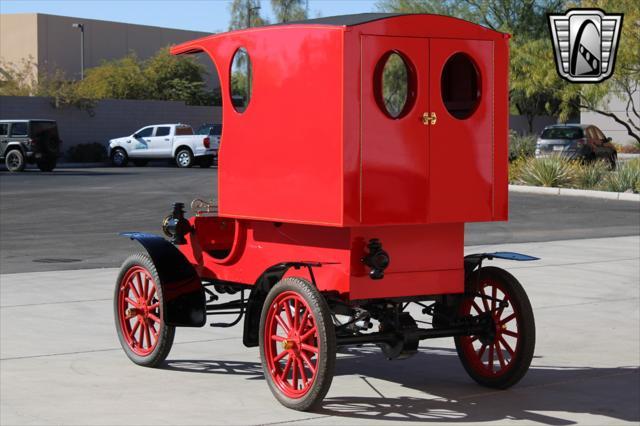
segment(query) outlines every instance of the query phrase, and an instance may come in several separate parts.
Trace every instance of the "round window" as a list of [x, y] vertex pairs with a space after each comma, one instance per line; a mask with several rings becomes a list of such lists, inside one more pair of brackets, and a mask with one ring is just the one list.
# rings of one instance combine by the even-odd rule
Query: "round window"
[[250, 101], [252, 90], [252, 68], [250, 59], [246, 48], [239, 48], [234, 54], [231, 66], [230, 79], [230, 85], [231, 101], [234, 108], [237, 112], [241, 112], [245, 111]]
[[374, 91], [376, 95], [377, 101], [380, 107], [387, 116], [396, 119], [406, 115], [411, 108], [415, 94], [415, 80], [414, 75], [407, 59], [398, 52], [393, 51], [386, 54], [380, 59], [376, 68], [376, 74], [375, 78], [376, 86]]
[[441, 77], [441, 94], [445, 107], [452, 116], [459, 119], [465, 119], [471, 116], [474, 112], [479, 104], [481, 95], [481, 86], [480, 75], [477, 68], [470, 57], [463, 53], [456, 53], [448, 59], [443, 69]]

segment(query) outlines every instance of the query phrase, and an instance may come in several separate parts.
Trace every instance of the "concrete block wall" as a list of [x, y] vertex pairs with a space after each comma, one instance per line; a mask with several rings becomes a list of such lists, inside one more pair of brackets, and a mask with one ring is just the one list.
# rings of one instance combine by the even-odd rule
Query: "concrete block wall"
[[178, 101], [128, 100], [103, 100], [96, 102], [91, 112], [72, 106], [57, 108], [52, 107], [52, 99], [39, 97], [18, 97], [0, 96], [0, 119], [52, 119], [58, 122], [60, 136], [64, 143], [63, 148], [65, 152], [69, 147], [83, 143], [99, 142], [107, 146], [109, 139], [130, 135], [142, 127], [150, 124], [179, 123], [189, 124], [196, 130], [202, 123], [222, 123], [222, 107], [190, 106]]

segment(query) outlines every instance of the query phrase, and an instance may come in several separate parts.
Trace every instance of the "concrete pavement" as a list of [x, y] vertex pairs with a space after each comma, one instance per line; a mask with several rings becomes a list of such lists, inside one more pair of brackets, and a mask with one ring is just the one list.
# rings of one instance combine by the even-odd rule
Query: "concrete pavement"
[[499, 249], [518, 251], [542, 257], [542, 261], [525, 263], [491, 262], [509, 269], [525, 286], [535, 311], [538, 343], [532, 367], [521, 383], [508, 391], [496, 391], [476, 386], [464, 372], [453, 349], [452, 339], [423, 341], [418, 355], [403, 361], [386, 361], [376, 348], [366, 346], [343, 351], [339, 356], [334, 382], [320, 412], [302, 413], [283, 408], [272, 398], [262, 374], [258, 350], [242, 347], [240, 327], [228, 329], [177, 329], [174, 347], [164, 368], [148, 369], [132, 365], [119, 347], [112, 320], [112, 295], [116, 268], [39, 272], [0, 275], [0, 423], [4, 425], [45, 424], [87, 425], [224, 424], [337, 424], [466, 423], [570, 425], [640, 423], [639, 403], [640, 397], [640, 236], [467, 247], [467, 253]]

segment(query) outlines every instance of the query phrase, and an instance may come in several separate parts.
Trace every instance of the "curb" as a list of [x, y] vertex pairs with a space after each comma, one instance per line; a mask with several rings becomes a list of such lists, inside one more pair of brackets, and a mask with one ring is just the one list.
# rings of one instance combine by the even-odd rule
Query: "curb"
[[571, 196], [578, 197], [586, 197], [611, 200], [630, 201], [640, 202], [640, 194], [632, 193], [623, 193], [603, 191], [574, 189], [570, 188], [546, 187], [542, 187], [518, 185], [509, 185], [509, 191], [511, 192], [535, 194], [546, 195]]

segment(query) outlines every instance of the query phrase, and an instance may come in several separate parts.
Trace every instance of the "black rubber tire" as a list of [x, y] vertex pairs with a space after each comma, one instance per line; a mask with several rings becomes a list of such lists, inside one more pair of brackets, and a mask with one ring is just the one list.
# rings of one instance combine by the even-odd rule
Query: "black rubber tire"
[[126, 167], [128, 163], [128, 156], [125, 150], [121, 148], [115, 148], [111, 153], [111, 162], [114, 167]]
[[612, 170], [616, 170], [618, 161], [617, 158], [617, 153], [612, 153], [610, 157], [609, 158], [610, 169]]
[[175, 159], [176, 165], [180, 168], [191, 168], [194, 163], [194, 158], [193, 154], [189, 148], [181, 148], [176, 152]]
[[524, 289], [515, 277], [503, 269], [495, 267], [483, 267], [469, 276], [466, 283], [465, 294], [475, 294], [474, 288], [484, 280], [500, 281], [504, 286], [513, 305], [513, 309], [522, 327], [518, 330], [521, 335], [522, 343], [520, 349], [513, 360], [513, 366], [503, 375], [493, 378], [489, 378], [481, 374], [474, 368], [473, 363], [466, 356], [462, 348], [461, 337], [454, 337], [457, 352], [460, 360], [467, 373], [479, 384], [487, 387], [499, 389], [506, 389], [514, 385], [521, 380], [528, 370], [534, 354], [536, 334], [532, 307]]
[[204, 168], [210, 168], [213, 164], [213, 158], [211, 157], [205, 157], [200, 159], [199, 159], [198, 163], [199, 167]]
[[146, 166], [149, 162], [149, 160], [145, 160], [137, 159], [135, 160], [133, 160], [134, 165], [138, 167], [142, 167]]
[[55, 158], [47, 158], [45, 159], [41, 159], [37, 161], [37, 165], [39, 169], [43, 172], [50, 172], [54, 170], [57, 164], [57, 159]]
[[123, 335], [123, 331], [120, 325], [118, 310], [118, 298], [121, 282], [124, 278], [127, 271], [134, 266], [142, 266], [150, 272], [152, 277], [156, 284], [156, 293], [160, 308], [160, 319], [164, 320], [163, 305], [163, 296], [161, 282], [155, 266], [152, 261], [146, 253], [135, 253], [127, 258], [122, 265], [116, 282], [114, 294], [114, 317], [117, 334], [122, 347], [128, 358], [136, 364], [147, 367], [156, 367], [163, 363], [171, 350], [175, 334], [175, 327], [166, 325], [162, 321], [158, 334], [158, 343], [154, 350], [147, 356], [141, 356], [133, 352], [129, 347]]
[[18, 149], [12, 149], [5, 153], [5, 165], [10, 172], [20, 172], [24, 170], [26, 166], [26, 162], [23, 153]]
[[[335, 329], [328, 306], [324, 298], [312, 284], [304, 279], [292, 277], [283, 279], [270, 290], [264, 303], [261, 315], [259, 332], [260, 354], [265, 377], [271, 391], [278, 401], [283, 405], [288, 408], [300, 411], [308, 411], [318, 407], [328, 392], [334, 375], [336, 354], [336, 344]], [[286, 291], [291, 291], [299, 294], [308, 304], [315, 318], [318, 331], [319, 345], [320, 349], [318, 356], [317, 375], [311, 389], [302, 397], [295, 399], [290, 398], [284, 395], [273, 381], [266, 362], [264, 343], [265, 324], [268, 310], [275, 298], [281, 293]]]

